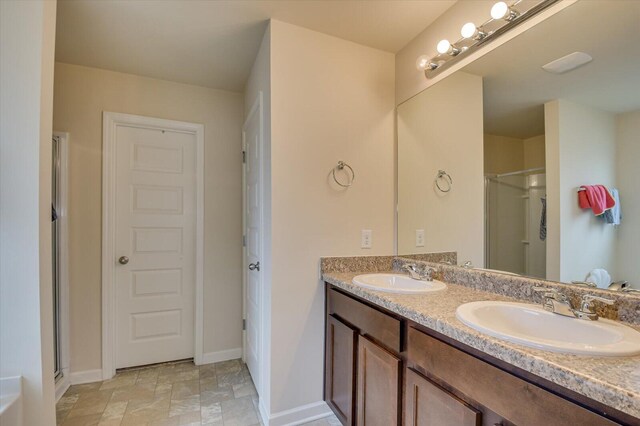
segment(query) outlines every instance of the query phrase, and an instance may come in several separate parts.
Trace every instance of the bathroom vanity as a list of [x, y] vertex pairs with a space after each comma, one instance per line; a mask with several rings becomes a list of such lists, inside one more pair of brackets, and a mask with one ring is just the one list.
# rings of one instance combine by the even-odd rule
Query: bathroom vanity
[[455, 318], [455, 307], [463, 303], [479, 300], [508, 300], [505, 296], [448, 283], [445, 291], [424, 295], [404, 295], [383, 293], [354, 285], [352, 280], [356, 272], [323, 272], [326, 292], [325, 401], [345, 425], [539, 425], [640, 425], [640, 382], [640, 357], [604, 358], [574, 356], [525, 348], [471, 330]]

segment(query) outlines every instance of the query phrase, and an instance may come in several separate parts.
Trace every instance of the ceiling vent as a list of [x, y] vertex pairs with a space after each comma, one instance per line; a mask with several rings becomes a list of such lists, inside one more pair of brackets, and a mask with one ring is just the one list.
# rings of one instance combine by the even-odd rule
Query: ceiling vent
[[586, 53], [582, 52], [575, 52], [558, 59], [548, 63], [542, 67], [545, 71], [556, 74], [562, 74], [573, 70], [592, 61], [594, 59]]

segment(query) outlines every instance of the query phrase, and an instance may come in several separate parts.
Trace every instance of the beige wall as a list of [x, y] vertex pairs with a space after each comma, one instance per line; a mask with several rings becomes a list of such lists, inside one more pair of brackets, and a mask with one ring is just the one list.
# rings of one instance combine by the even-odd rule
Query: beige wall
[[499, 174], [522, 170], [524, 169], [524, 147], [522, 139], [496, 135], [484, 134], [484, 174]]
[[[398, 253], [403, 254], [422, 252], [457, 251], [459, 261], [471, 260], [476, 266], [484, 265], [483, 112], [482, 89], [482, 77], [458, 72], [398, 107]], [[440, 168], [451, 174], [453, 185], [451, 192], [444, 194], [435, 189], [434, 180]], [[415, 235], [417, 229], [425, 229], [425, 247], [416, 247]]]
[[547, 278], [567, 282], [584, 279], [589, 271], [595, 268], [605, 268], [615, 277], [615, 248], [616, 228], [607, 225], [589, 210], [580, 209], [578, 205], [577, 190], [583, 184], [602, 184], [608, 187], [615, 186], [616, 172], [616, 132], [614, 115], [562, 99], [550, 102], [545, 105], [546, 150], [547, 162], [547, 236]]
[[544, 135], [541, 135], [526, 139], [521, 139], [504, 136], [484, 134], [484, 170], [485, 174], [498, 174], [535, 168], [545, 167], [545, 140]]
[[55, 425], [54, 380], [53, 373], [51, 239], [51, 153], [54, 51], [56, 3], [51, 1], [9, 2], [0, 2], [0, 263], [0, 377], [22, 376], [23, 395], [22, 402], [22, 419], [24, 425], [43, 426]]
[[524, 169], [528, 169], [544, 167], [546, 166], [545, 153], [545, 134], [533, 137], [523, 140], [524, 156]]
[[617, 115], [616, 119], [617, 135], [617, 187], [620, 192], [620, 200], [623, 217], [620, 227], [617, 231], [616, 266], [617, 273], [616, 280], [628, 280], [630, 284], [636, 288], [640, 288], [640, 265], [638, 261], [638, 241], [640, 241], [640, 196], [638, 192], [640, 152], [640, 111]]
[[[281, 22], [271, 21], [271, 103], [272, 125], [271, 155], [272, 209], [272, 312], [270, 409], [273, 414], [308, 404], [323, 404], [324, 285], [319, 279], [319, 260], [321, 256], [392, 254], [394, 243], [394, 58], [391, 54]], [[345, 160], [355, 169], [356, 181], [347, 191], [331, 184], [329, 174], [339, 160]], [[373, 249], [360, 249], [361, 229], [373, 230]]]
[[70, 338], [71, 352], [70, 369], [74, 372], [101, 368], [101, 213], [102, 111], [109, 111], [200, 123], [205, 124], [205, 202], [204, 353], [241, 348], [241, 133], [243, 102], [241, 94], [227, 92], [86, 67], [57, 63], [55, 71], [54, 130], [69, 132], [69, 216]]

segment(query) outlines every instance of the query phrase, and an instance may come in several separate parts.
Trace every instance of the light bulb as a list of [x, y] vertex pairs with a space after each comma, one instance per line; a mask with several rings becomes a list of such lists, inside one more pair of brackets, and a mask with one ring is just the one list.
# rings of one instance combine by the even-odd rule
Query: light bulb
[[464, 38], [471, 38], [477, 35], [478, 31], [478, 30], [475, 24], [471, 22], [468, 22], [462, 27], [461, 32], [461, 36]]
[[418, 70], [423, 71], [430, 67], [431, 62], [430, 58], [426, 55], [422, 55], [417, 58], [416, 62], [416, 66]]
[[437, 50], [440, 54], [444, 54], [449, 53], [449, 52], [451, 48], [451, 44], [448, 40], [444, 39], [437, 43]]
[[509, 8], [505, 1], [501, 1], [494, 4], [491, 10], [491, 17], [496, 20], [501, 19], [503, 19], [508, 14], [509, 10]]

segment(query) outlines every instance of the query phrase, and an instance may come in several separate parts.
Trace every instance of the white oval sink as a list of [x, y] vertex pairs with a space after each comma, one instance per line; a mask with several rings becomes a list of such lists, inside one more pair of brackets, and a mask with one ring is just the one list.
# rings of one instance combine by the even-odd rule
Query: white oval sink
[[407, 294], [421, 294], [443, 290], [447, 287], [443, 282], [435, 280], [431, 281], [416, 280], [407, 275], [399, 274], [390, 274], [379, 273], [371, 274], [359, 275], [353, 278], [353, 283], [360, 286], [374, 290], [392, 293]]
[[492, 336], [512, 342], [539, 349], [556, 352], [597, 356], [631, 356], [640, 354], [640, 333], [628, 326], [609, 320], [600, 318], [596, 321], [583, 320], [564, 316], [549, 312], [535, 305], [513, 302], [482, 301], [463, 304], [457, 308], [456, 315], [459, 320], [470, 327]]

